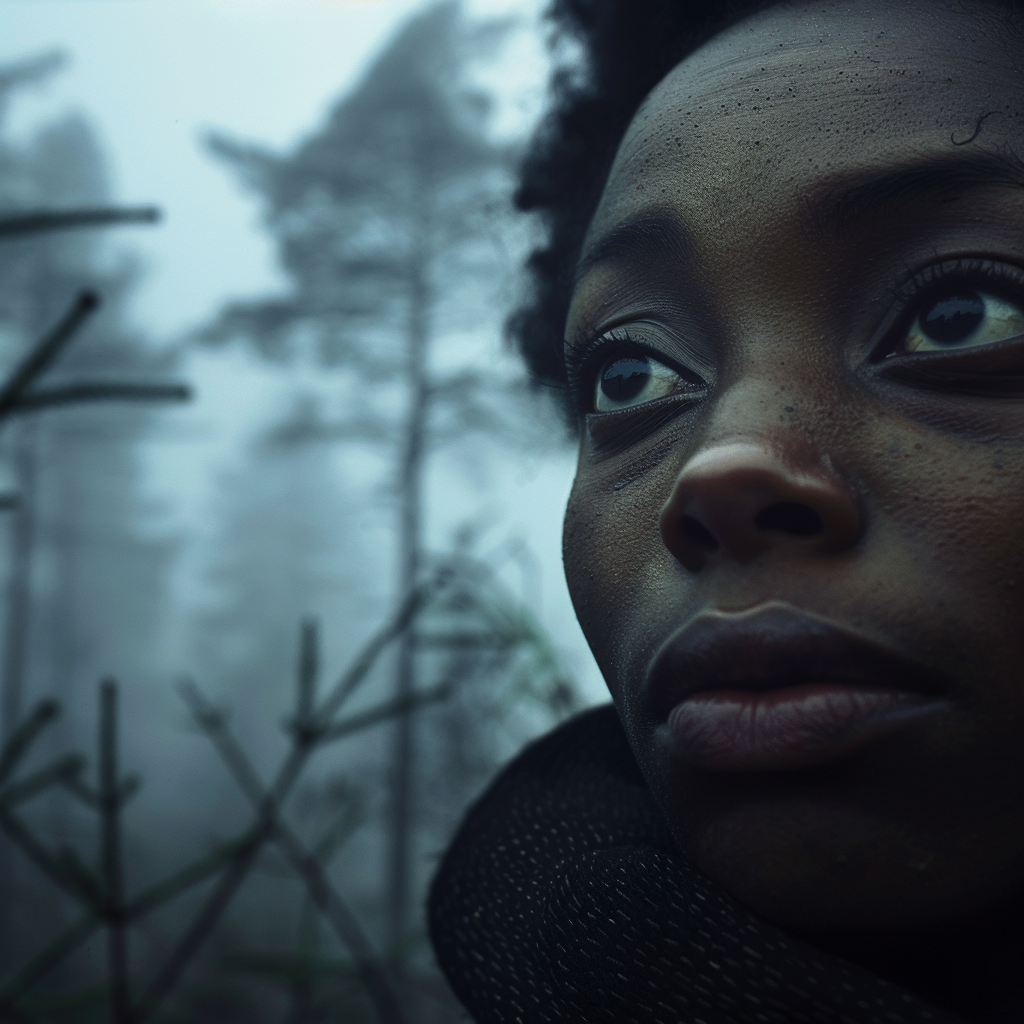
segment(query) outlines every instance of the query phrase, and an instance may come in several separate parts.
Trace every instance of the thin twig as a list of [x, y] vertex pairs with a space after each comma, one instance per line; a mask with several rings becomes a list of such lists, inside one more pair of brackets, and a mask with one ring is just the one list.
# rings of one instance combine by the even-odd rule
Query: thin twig
[[426, 690], [384, 702], [362, 712], [336, 722], [325, 729], [321, 736], [321, 742], [331, 742], [418, 709], [425, 706], [445, 700], [450, 696], [452, 688], [449, 684], [441, 684]]
[[300, 634], [300, 654], [297, 678], [296, 715], [296, 726], [301, 729], [307, 728], [311, 725], [315, 705], [319, 655], [318, 630], [316, 620], [308, 620], [302, 623]]
[[55, 700], [44, 700], [39, 702], [25, 721], [13, 731], [0, 752], [0, 786], [6, 781], [42, 729], [56, 718], [60, 712], [60, 705]]
[[177, 384], [143, 384], [108, 382], [81, 383], [35, 390], [20, 395], [8, 411], [9, 415], [31, 412], [41, 409], [66, 405], [108, 401], [151, 402], [159, 401], [182, 402], [190, 400], [193, 394], [188, 386]]
[[286, 858], [305, 883], [310, 896], [330, 923], [340, 940], [349, 950], [358, 973], [376, 1007], [381, 1024], [403, 1024], [404, 1016], [391, 982], [375, 955], [367, 937], [350, 909], [330, 883], [319, 861], [305, 850], [293, 833], [283, 823], [278, 822], [275, 836]]
[[100, 208], [59, 211], [41, 210], [0, 217], [0, 238], [75, 228], [94, 227], [122, 223], [154, 223], [160, 219], [161, 211], [153, 206], [130, 208]]
[[390, 621], [383, 626], [367, 643], [318, 710], [317, 717], [322, 724], [326, 725], [337, 711], [365, 679], [379, 656], [394, 639], [403, 634], [413, 619], [433, 593], [447, 581], [447, 576], [439, 573], [425, 583], [413, 589], [404, 600]]
[[51, 764], [3, 790], [0, 800], [6, 807], [11, 808], [35, 796], [54, 785], [67, 784], [68, 780], [74, 778], [83, 770], [85, 762], [83, 756], [76, 754], [69, 754], [59, 758]]
[[47, 367], [56, 357], [84, 321], [99, 306], [99, 299], [95, 292], [83, 291], [66, 314], [50, 333], [43, 338], [25, 358], [0, 389], [0, 417], [7, 415], [16, 406], [28, 387]]
[[62, 888], [80, 900], [88, 909], [99, 912], [101, 908], [98, 898], [100, 888], [86, 868], [73, 860], [72, 851], [62, 851], [62, 856], [56, 856], [44, 847], [12, 811], [0, 802], [0, 827], [15, 844], [19, 846], [32, 862]]
[[[274, 836], [292, 867], [306, 883], [310, 896], [327, 918], [343, 943], [349, 948], [361, 979], [375, 1005], [381, 1024], [402, 1024], [404, 1017], [387, 974], [377, 960], [368, 939], [349, 909], [329, 883], [318, 860], [306, 851], [288, 827], [276, 815], [272, 823]], [[183, 691], [198, 723], [206, 731], [242, 790], [261, 813], [272, 803], [272, 795], [263, 788], [256, 771], [244, 751], [227, 726], [223, 715], [216, 712], [195, 686]]]
[[124, 905], [125, 920], [132, 921], [143, 917], [153, 910], [215, 874], [229, 863], [245, 853], [254, 840], [254, 830], [250, 829], [239, 838], [218, 847], [209, 853], [138, 894]]
[[[301, 742], [297, 739], [291, 752], [279, 772], [252, 828], [250, 841], [240, 848], [203, 906], [145, 992], [135, 1011], [135, 1022], [139, 1024], [156, 1010], [173, 988], [220, 918], [251, 869], [259, 851], [272, 834], [277, 808], [295, 782], [312, 748], [312, 742]], [[199, 692], [186, 680], [178, 688], [191, 704], [190, 694]], [[206, 714], [219, 717], [219, 713], [204, 701]], [[262, 792], [262, 783], [257, 778], [257, 784]]]
[[148, 987], [134, 1009], [134, 1020], [139, 1024], [152, 1014], [177, 984], [182, 974], [221, 916], [247, 875], [257, 854], [269, 835], [270, 829], [265, 827], [254, 832], [251, 841], [239, 850], [226, 869], [219, 882]]
[[51, 970], [64, 960], [102, 925], [101, 918], [92, 912], [80, 918], [77, 922], [42, 949], [12, 978], [6, 983], [0, 993], [0, 1008], [8, 1007], [32, 987]]
[[122, 799], [119, 785], [117, 751], [117, 686], [113, 680], [105, 680], [100, 687], [99, 754], [99, 780], [101, 839], [100, 858], [105, 900], [104, 915], [107, 924], [110, 1024], [131, 1024], [132, 1016], [130, 1003], [127, 937], [123, 903], [123, 877], [120, 823]]

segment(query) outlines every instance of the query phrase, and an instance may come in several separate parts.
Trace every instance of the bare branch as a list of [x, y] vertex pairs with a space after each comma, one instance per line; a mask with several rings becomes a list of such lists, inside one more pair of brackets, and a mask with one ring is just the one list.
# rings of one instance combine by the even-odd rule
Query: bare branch
[[127, 938], [123, 901], [123, 877], [120, 820], [122, 797], [118, 776], [117, 747], [117, 686], [113, 680], [105, 680], [100, 687], [99, 756], [99, 782], [101, 838], [100, 859], [104, 889], [104, 916], [107, 924], [110, 1015], [111, 1024], [131, 1024], [132, 1016], [130, 1003]]
[[60, 705], [52, 699], [40, 701], [25, 722], [14, 730], [0, 751], [0, 785], [6, 781], [42, 729], [56, 718], [60, 712]]
[[50, 877], [63, 889], [75, 897], [91, 910], [99, 912], [99, 888], [92, 876], [69, 849], [62, 850], [59, 855], [52, 854], [8, 807], [0, 801], [0, 827], [37, 867]]
[[83, 756], [76, 754], [70, 754], [62, 757], [27, 778], [8, 787], [0, 795], [0, 800], [7, 808], [12, 808], [18, 804], [26, 801], [56, 784], [67, 784], [68, 780], [74, 778], [83, 770], [85, 762]]
[[177, 944], [135, 1007], [134, 1018], [137, 1023], [144, 1020], [157, 1010], [165, 997], [172, 991], [190, 962], [218, 921], [247, 875], [270, 830], [263, 828], [254, 831], [249, 842], [239, 850], [222, 876], [220, 881]]
[[101, 921], [97, 915], [90, 913], [83, 917], [32, 957], [30, 961], [0, 989], [0, 1008], [8, 1008], [22, 995], [29, 990], [51, 970], [63, 961], [100, 927]]
[[[311, 739], [296, 737], [295, 744], [260, 807], [260, 812], [247, 841], [241, 845], [216, 886], [144, 994], [135, 1010], [135, 1021], [139, 1024], [154, 1012], [173, 988], [220, 918], [251, 869], [260, 850], [272, 834], [278, 807], [295, 782], [313, 746]], [[182, 681], [179, 690], [204, 730], [223, 726], [223, 715], [207, 701], [190, 681]], [[253, 770], [255, 789], [263, 794], [263, 785]]]
[[300, 633], [300, 655], [298, 668], [295, 725], [297, 729], [306, 729], [311, 726], [315, 704], [319, 654], [317, 623], [313, 620], [307, 620], [302, 625]]
[[174, 873], [131, 899], [125, 906], [124, 912], [127, 920], [138, 919], [224, 868], [229, 862], [244, 854], [254, 840], [254, 833], [251, 828], [239, 838], [216, 848], [208, 854]]
[[99, 299], [95, 292], [82, 291], [68, 312], [49, 334], [42, 339], [28, 355], [0, 389], [0, 418], [6, 416], [16, 406], [28, 387], [51, 363], [85, 320], [99, 306]]
[[271, 798], [258, 774], [245, 753], [227, 726], [225, 716], [212, 705], [192, 682], [183, 682], [179, 687], [179, 691], [185, 700], [196, 721], [211, 739], [239, 786], [261, 814], [265, 814]]
[[437, 589], [448, 582], [449, 576], [446, 572], [438, 572], [428, 581], [413, 589], [399, 607], [395, 614], [368, 642], [318, 710], [317, 716], [321, 725], [326, 725], [337, 711], [365, 679], [379, 656], [392, 641], [403, 634], [413, 619]]
[[147, 402], [167, 401], [172, 402], [182, 402], [191, 400], [192, 392], [188, 386], [180, 384], [147, 384], [94, 382], [96, 383], [81, 383], [35, 390], [20, 395], [9, 410], [9, 415], [63, 405], [110, 401]]
[[0, 216], [0, 238], [9, 238], [23, 235], [78, 228], [85, 228], [127, 223], [156, 223], [161, 217], [161, 210], [154, 206], [109, 208], [94, 208], [62, 211], [44, 210], [26, 212], [12, 215]]
[[288, 861], [303, 880], [311, 898], [327, 919], [341, 941], [350, 950], [356, 970], [375, 1005], [381, 1024], [403, 1024], [404, 1016], [390, 980], [375, 956], [367, 937], [350, 909], [330, 883], [319, 860], [304, 849], [292, 832], [282, 823], [277, 824], [276, 837]]
[[356, 714], [332, 724], [323, 731], [321, 741], [326, 742], [334, 741], [416, 710], [427, 705], [445, 700], [451, 693], [451, 686], [442, 684], [421, 692], [381, 703], [361, 713]]
[[270, 822], [275, 837], [292, 867], [305, 881], [311, 898], [329, 920], [341, 940], [350, 950], [358, 973], [374, 1003], [382, 1024], [403, 1024], [404, 1018], [390, 982], [382, 966], [378, 963], [368, 939], [349, 909], [327, 880], [319, 861], [306, 851], [284, 823], [277, 818], [274, 794], [263, 789], [258, 774], [238, 742], [228, 728], [224, 716], [213, 709], [195, 686], [182, 690], [198, 723], [208, 734], [241, 788], [263, 817], [272, 807]]

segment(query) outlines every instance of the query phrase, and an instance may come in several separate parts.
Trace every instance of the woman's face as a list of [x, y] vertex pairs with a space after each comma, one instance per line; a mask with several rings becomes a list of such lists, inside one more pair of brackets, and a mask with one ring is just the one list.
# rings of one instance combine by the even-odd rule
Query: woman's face
[[1024, 126], [1020, 47], [998, 8], [960, 3], [825, 2], [769, 10], [743, 22], [683, 62], [653, 91], [627, 132], [587, 237], [567, 327], [567, 359], [584, 416], [578, 470], [565, 521], [564, 561], [576, 611], [617, 704], [636, 756], [681, 845], [705, 871], [758, 913], [811, 934], [938, 924], [1002, 908], [1024, 879]]

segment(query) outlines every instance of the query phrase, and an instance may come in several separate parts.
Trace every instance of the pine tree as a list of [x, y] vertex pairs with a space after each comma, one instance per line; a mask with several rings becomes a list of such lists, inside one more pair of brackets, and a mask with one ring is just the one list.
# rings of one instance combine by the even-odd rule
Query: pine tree
[[[105, 403], [86, 407], [64, 406], [5, 423], [3, 439], [14, 506], [0, 515], [0, 528], [8, 537], [6, 621], [3, 658], [6, 729], [19, 717], [26, 699], [55, 695], [68, 710], [53, 736], [61, 747], [77, 740], [76, 731], [91, 734], [94, 685], [108, 671], [143, 683], [157, 671], [152, 660], [170, 548], [144, 534], [145, 507], [140, 493], [139, 446], [147, 431], [148, 415], [142, 408]], [[102, 295], [103, 307], [47, 374], [47, 384], [114, 378], [129, 381], [166, 375], [168, 358], [150, 351], [125, 321], [125, 300], [139, 273], [131, 259], [111, 251], [97, 232], [86, 230], [8, 237], [0, 248], [0, 358], [11, 367], [50, 329], [84, 288]], [[78, 115], [68, 115], [44, 125], [27, 144], [11, 142], [0, 119], [0, 211], [6, 216], [25, 211], [95, 208], [110, 202], [106, 162], [88, 122]], [[0, 69], [0, 118], [19, 90], [57, 70], [61, 62], [55, 54]], [[63, 831], [68, 823], [56, 818], [51, 826]], [[85, 721], [77, 728], [75, 709], [80, 709]]]
[[[260, 197], [292, 288], [285, 296], [229, 307], [205, 335], [209, 342], [244, 338], [270, 359], [285, 360], [310, 347], [325, 364], [340, 364], [352, 371], [347, 414], [320, 428], [335, 438], [381, 444], [391, 464], [398, 505], [397, 594], [409, 593], [420, 581], [425, 568], [423, 487], [428, 453], [441, 442], [472, 430], [500, 428], [500, 396], [508, 382], [474, 369], [441, 370], [444, 342], [486, 318], [496, 283], [503, 281], [502, 250], [494, 241], [510, 194], [511, 152], [487, 139], [485, 98], [466, 87], [464, 72], [471, 56], [504, 32], [504, 25], [468, 27], [455, 3], [444, 3], [410, 21], [368, 71], [360, 85], [333, 109], [324, 127], [285, 157], [217, 136], [210, 144]], [[408, 931], [414, 766], [417, 759], [413, 716], [405, 715], [397, 723], [391, 760], [387, 933], [396, 956]], [[400, 644], [394, 684], [396, 698], [408, 697], [417, 688], [416, 636], [410, 627]]]

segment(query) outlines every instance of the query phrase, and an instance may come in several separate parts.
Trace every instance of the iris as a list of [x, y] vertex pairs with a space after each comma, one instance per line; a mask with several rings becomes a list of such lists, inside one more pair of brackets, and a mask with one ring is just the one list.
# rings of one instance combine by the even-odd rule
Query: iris
[[618, 404], [634, 399], [641, 393], [650, 381], [652, 373], [650, 361], [642, 356], [632, 356], [617, 359], [608, 364], [602, 373], [600, 386], [603, 394], [612, 402]]
[[984, 300], [978, 293], [972, 291], [941, 298], [921, 312], [920, 319], [921, 332], [930, 340], [938, 344], [949, 345], [960, 343], [969, 338], [980, 326], [985, 316], [986, 309]]

